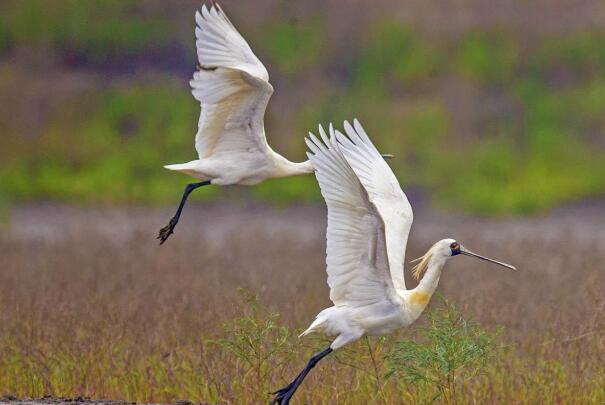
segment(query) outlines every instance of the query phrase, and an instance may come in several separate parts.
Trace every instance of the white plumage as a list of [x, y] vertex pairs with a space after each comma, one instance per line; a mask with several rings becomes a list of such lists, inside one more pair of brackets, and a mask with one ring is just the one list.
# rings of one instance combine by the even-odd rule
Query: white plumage
[[360, 123], [356, 119], [353, 125], [344, 122], [346, 136], [329, 125], [329, 136], [319, 127], [320, 140], [312, 133], [307, 140], [309, 158], [316, 170], [316, 176], [328, 209], [326, 261], [330, 298], [334, 305], [320, 312], [302, 336], [317, 330], [336, 337], [328, 348], [312, 357], [303, 371], [287, 386], [277, 391], [272, 403], [287, 404], [308, 373], [320, 360], [331, 352], [366, 335], [382, 335], [412, 324], [424, 310], [436, 288], [444, 265], [451, 256], [463, 254], [491, 261], [514, 270], [512, 266], [477, 255], [467, 250], [453, 239], [443, 239], [430, 248], [416, 269], [417, 274], [426, 273], [416, 288], [407, 291], [404, 279], [404, 262], [406, 245], [413, 218], [412, 209], [395, 176], [370, 140]]
[[195, 16], [196, 26], [195, 32], [197, 53], [200, 70], [194, 73], [191, 83], [193, 96], [200, 102], [201, 109], [195, 143], [199, 159], [181, 164], [165, 165], [167, 169], [183, 172], [202, 181], [189, 185], [186, 189], [179, 209], [168, 225], [161, 230], [158, 237], [162, 243], [172, 234], [189, 193], [195, 188], [206, 185], [254, 185], [266, 179], [296, 175], [313, 172], [313, 167], [309, 161], [299, 163], [291, 162], [272, 150], [266, 140], [264, 125], [264, 114], [273, 91], [267, 70], [229, 20], [217, 3], [208, 8], [205, 4]]
[[[402, 294], [405, 290], [403, 263], [408, 236], [413, 219], [412, 209], [396, 178], [359, 123], [356, 119], [353, 126], [345, 121], [345, 130], [348, 137], [330, 127], [329, 139], [322, 128], [319, 129], [323, 142], [312, 134], [307, 141], [310, 160], [317, 170], [316, 176], [328, 208], [327, 242], [326, 259], [330, 297], [335, 306], [321, 312], [313, 324], [303, 334], [319, 329], [338, 336], [330, 347], [336, 349], [366, 334], [382, 334], [405, 325], [406, 317], [398, 316], [403, 308]], [[400, 322], [384, 322], [392, 318]]]

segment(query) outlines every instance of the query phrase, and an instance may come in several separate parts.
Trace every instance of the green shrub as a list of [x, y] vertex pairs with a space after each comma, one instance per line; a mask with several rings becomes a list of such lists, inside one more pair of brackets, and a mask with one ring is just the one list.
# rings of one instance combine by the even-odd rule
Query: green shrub
[[388, 354], [389, 368], [389, 376], [400, 378], [409, 383], [417, 385], [427, 385], [433, 388], [436, 394], [432, 397], [432, 401], [439, 397], [447, 404], [455, 403], [457, 398], [456, 389], [466, 381], [476, 376], [487, 368], [490, 360], [497, 357], [498, 346], [495, 335], [484, 330], [475, 322], [465, 319], [453, 304], [447, 304], [443, 309], [435, 309], [427, 314], [428, 325], [418, 328], [423, 341], [419, 341], [403, 339], [395, 343], [395, 348]]
[[237, 361], [243, 365], [242, 374], [243, 387], [247, 387], [252, 393], [254, 402], [264, 402], [270, 389], [271, 376], [293, 358], [294, 353], [291, 349], [291, 338], [289, 329], [279, 324], [279, 314], [269, 313], [260, 303], [258, 296], [243, 289], [239, 289], [246, 306], [245, 314], [241, 317], [234, 319], [223, 325], [224, 338], [210, 339], [207, 343], [218, 346], [222, 350], [234, 356]]

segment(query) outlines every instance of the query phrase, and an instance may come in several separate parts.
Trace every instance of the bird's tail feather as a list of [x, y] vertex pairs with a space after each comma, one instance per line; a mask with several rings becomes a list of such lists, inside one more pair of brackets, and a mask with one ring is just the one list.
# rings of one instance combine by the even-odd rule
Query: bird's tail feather
[[165, 168], [169, 170], [176, 171], [198, 178], [201, 178], [201, 174], [197, 168], [197, 161], [193, 161], [186, 163], [180, 164], [176, 164], [164, 165], [164, 169]]
[[327, 317], [323, 316], [322, 317], [322, 313], [320, 313], [306, 330], [299, 335], [299, 338], [303, 337], [322, 328], [324, 323], [327, 321]]

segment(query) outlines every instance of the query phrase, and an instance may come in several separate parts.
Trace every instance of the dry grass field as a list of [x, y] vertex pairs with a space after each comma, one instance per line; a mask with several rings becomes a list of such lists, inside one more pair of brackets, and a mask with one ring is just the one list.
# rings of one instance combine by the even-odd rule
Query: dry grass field
[[[0, 235], [0, 393], [24, 397], [51, 395], [166, 402], [184, 399], [204, 403], [256, 404], [269, 402], [269, 391], [283, 386], [302, 367], [310, 353], [327, 343], [322, 337], [296, 339], [297, 335], [329, 301], [324, 266], [325, 211], [322, 207], [273, 208], [253, 206], [189, 206], [175, 235], [161, 248], [153, 237], [171, 214], [170, 210], [76, 207], [60, 205], [29, 205], [11, 211]], [[493, 220], [418, 211], [407, 254], [408, 260], [418, 256], [435, 240], [451, 235], [473, 250], [518, 265], [518, 275], [462, 257], [451, 261], [445, 270], [438, 292], [490, 332], [502, 328], [497, 341], [505, 347], [476, 378], [460, 382], [452, 402], [516, 404], [554, 403], [601, 404], [605, 401], [605, 221], [602, 203], [558, 210], [540, 219]], [[363, 340], [320, 364], [301, 387], [294, 402], [311, 404], [428, 403], [434, 396], [431, 388], [387, 376], [386, 354], [399, 338], [414, 338], [417, 326], [392, 336]], [[242, 343], [239, 355], [232, 349]]]

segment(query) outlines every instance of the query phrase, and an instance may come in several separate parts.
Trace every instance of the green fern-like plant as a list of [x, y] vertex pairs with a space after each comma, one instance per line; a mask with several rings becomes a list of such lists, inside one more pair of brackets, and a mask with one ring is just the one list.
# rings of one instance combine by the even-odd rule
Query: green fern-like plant
[[409, 383], [428, 386], [434, 393], [432, 400], [440, 399], [447, 404], [456, 403], [456, 390], [462, 382], [472, 378], [484, 370], [490, 360], [495, 358], [500, 347], [496, 340], [498, 333], [491, 333], [481, 328], [479, 324], [464, 317], [453, 304], [445, 303], [445, 307], [434, 310], [427, 314], [428, 324], [419, 328], [420, 342], [404, 339], [397, 341], [394, 348], [388, 355], [389, 372], [386, 376], [399, 378]]
[[280, 369], [292, 357], [291, 342], [291, 334], [288, 328], [279, 324], [279, 314], [269, 312], [261, 304], [257, 295], [243, 289], [238, 290], [245, 301], [244, 316], [231, 320], [223, 325], [223, 333], [225, 337], [209, 340], [209, 344], [217, 346], [234, 357], [239, 366], [243, 369], [243, 376], [242, 380], [258, 401], [264, 401], [270, 386], [270, 378], [276, 369]]

